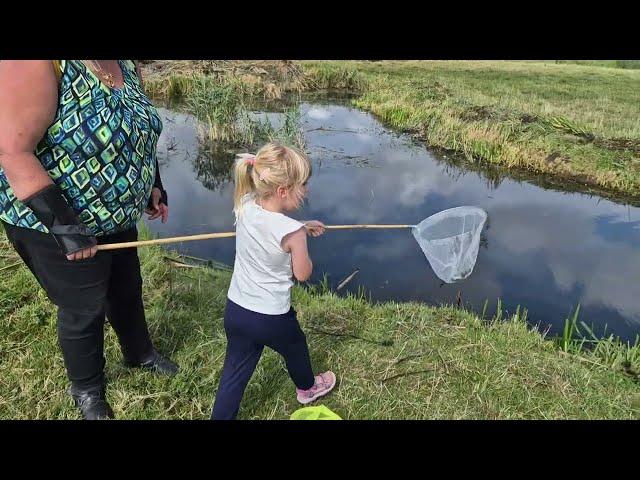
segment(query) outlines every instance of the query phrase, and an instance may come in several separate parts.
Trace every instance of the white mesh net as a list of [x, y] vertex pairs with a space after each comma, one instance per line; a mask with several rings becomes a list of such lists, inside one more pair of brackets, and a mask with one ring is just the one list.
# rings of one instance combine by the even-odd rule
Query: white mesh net
[[487, 219], [487, 213], [480, 208], [471, 206], [462, 206], [442, 211], [429, 217], [412, 228], [412, 233], [426, 256], [435, 274], [446, 283], [452, 283], [467, 278], [472, 272], [475, 265], [479, 249], [481, 232]]

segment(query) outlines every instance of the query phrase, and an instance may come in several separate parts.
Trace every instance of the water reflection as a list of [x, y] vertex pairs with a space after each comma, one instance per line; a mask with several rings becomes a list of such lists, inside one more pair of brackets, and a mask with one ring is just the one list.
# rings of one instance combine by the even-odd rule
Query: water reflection
[[[551, 333], [558, 333], [567, 314], [581, 302], [581, 320], [594, 325], [596, 333], [613, 332], [631, 341], [640, 330], [640, 290], [636, 280], [640, 265], [640, 209], [581, 194], [550, 190], [506, 177], [500, 170], [483, 168], [450, 158], [448, 153], [434, 153], [407, 136], [387, 131], [370, 115], [345, 106], [305, 102], [301, 107], [305, 140], [315, 166], [308, 201], [296, 218], [317, 218], [330, 223], [416, 223], [437, 211], [461, 205], [477, 205], [490, 213], [474, 273], [466, 280], [456, 285], [441, 285], [409, 231], [335, 231], [309, 242], [315, 268], [313, 281], [319, 281], [325, 273], [334, 287], [357, 268], [361, 271], [343, 290], [355, 291], [362, 286], [374, 300], [416, 300], [432, 304], [456, 302], [459, 293], [465, 305], [480, 311], [489, 298], [489, 316], [499, 297], [510, 312], [518, 305], [527, 306], [530, 321], [544, 328], [551, 323]], [[171, 219], [167, 225], [149, 224], [163, 236], [233, 230], [231, 167], [235, 152], [211, 145], [199, 145], [193, 117], [161, 109], [166, 120], [159, 147], [163, 178], [171, 199]], [[234, 243], [229, 240], [186, 243], [179, 248], [190, 254], [233, 263]]]
[[201, 140], [197, 155], [193, 162], [197, 179], [208, 189], [214, 191], [233, 181], [233, 167], [235, 156], [235, 152], [224, 145], [214, 142]]

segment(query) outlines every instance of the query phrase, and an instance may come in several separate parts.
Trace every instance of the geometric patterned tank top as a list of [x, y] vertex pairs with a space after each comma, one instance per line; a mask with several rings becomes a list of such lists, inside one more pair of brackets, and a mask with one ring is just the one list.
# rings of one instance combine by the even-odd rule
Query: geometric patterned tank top
[[[112, 234], [132, 228], [142, 216], [150, 196], [156, 173], [156, 145], [162, 129], [162, 123], [156, 110], [142, 90], [133, 61], [119, 60], [125, 84], [119, 89], [109, 89], [83, 62], [76, 60], [62, 60], [58, 107], [54, 120], [34, 153], [84, 224], [97, 236]], [[16, 198], [0, 166], [0, 219], [10, 224], [49, 233], [46, 227], [40, 223], [31, 210]]]

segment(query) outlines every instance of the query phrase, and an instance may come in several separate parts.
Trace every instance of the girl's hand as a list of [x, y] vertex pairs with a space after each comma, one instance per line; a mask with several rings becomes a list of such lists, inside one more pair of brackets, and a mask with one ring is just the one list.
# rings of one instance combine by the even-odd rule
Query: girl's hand
[[310, 277], [313, 269], [313, 265], [309, 257], [307, 245], [307, 235], [303, 228], [299, 228], [298, 230], [289, 234], [285, 235], [281, 242], [283, 250], [291, 253], [292, 269], [295, 278], [301, 282], [307, 281]]
[[305, 226], [307, 231], [309, 235], [313, 237], [317, 237], [325, 233], [325, 226], [322, 222], [315, 220], [305, 222]]

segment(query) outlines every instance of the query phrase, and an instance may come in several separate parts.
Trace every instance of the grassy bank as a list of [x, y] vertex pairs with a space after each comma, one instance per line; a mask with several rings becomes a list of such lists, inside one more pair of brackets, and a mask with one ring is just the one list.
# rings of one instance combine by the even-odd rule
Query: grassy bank
[[305, 71], [314, 78], [342, 77], [345, 68], [357, 71], [367, 86], [360, 97], [354, 101], [355, 105], [376, 115], [391, 127], [413, 133], [431, 145], [461, 152], [469, 159], [537, 173], [548, 174], [557, 178], [607, 189], [640, 198], [640, 71], [592, 66], [527, 62], [474, 61], [470, 62], [410, 62], [387, 61], [383, 62], [304, 62]]
[[[637, 372], [640, 368], [640, 355], [611, 342], [606, 350], [564, 353], [556, 344], [527, 329], [521, 314], [486, 325], [475, 315], [451, 307], [435, 308], [412, 303], [372, 305], [362, 298], [341, 298], [321, 287], [310, 290], [297, 286], [294, 293], [294, 301], [309, 342], [315, 369], [334, 369], [340, 382], [337, 389], [322, 402], [346, 419], [425, 419], [640, 418], [640, 401]], [[167, 253], [158, 248], [140, 249], [144, 279], [144, 296], [151, 333], [158, 347], [179, 362], [183, 371], [173, 379], [156, 378], [144, 372], [127, 370], [120, 365], [120, 354], [114, 334], [107, 325], [106, 345], [108, 396], [119, 419], [207, 419], [220, 375], [226, 342], [221, 318], [230, 275], [227, 271], [202, 268], [177, 268], [163, 258]], [[22, 266], [0, 232], [0, 419], [67, 419], [79, 418], [67, 395], [64, 369], [56, 338], [55, 311], [26, 268]], [[239, 416], [245, 419], [286, 419], [298, 407], [283, 362], [272, 351], [266, 351], [249, 386]]]
[[605, 61], [592, 61], [586, 64], [521, 61], [383, 61], [377, 62], [323, 61], [301, 63], [301, 67], [291, 62], [214, 62], [215, 67], [186, 63], [171, 70], [169, 61], [156, 71], [149, 67], [148, 90], [156, 99], [192, 99], [202, 98], [202, 91], [213, 91], [232, 84], [241, 98], [278, 98], [286, 93], [325, 89], [349, 90], [360, 93], [353, 101], [355, 105], [376, 115], [390, 127], [411, 133], [433, 146], [458, 152], [474, 163], [488, 163], [516, 171], [547, 175], [557, 183], [571, 183], [573, 188], [620, 194], [630, 201], [640, 201], [640, 70], [610, 67], [636, 65], [631, 63], [610, 65]]

